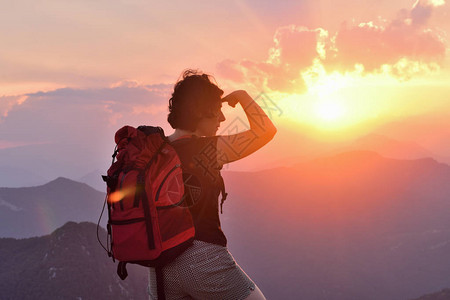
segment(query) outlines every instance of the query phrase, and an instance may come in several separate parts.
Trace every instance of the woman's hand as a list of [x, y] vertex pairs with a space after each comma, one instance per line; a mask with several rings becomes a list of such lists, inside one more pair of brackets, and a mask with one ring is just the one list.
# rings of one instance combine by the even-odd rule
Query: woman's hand
[[236, 90], [238, 91], [234, 91], [226, 96], [222, 98], [222, 102], [228, 102], [228, 106], [229, 105], [234, 108], [236, 105], [236, 104], [240, 102], [240, 100], [239, 100], [242, 96], [244, 94], [248, 94], [243, 90]]
[[263, 109], [251, 97], [245, 90], [237, 90], [222, 98], [222, 102], [227, 102], [230, 106], [235, 107], [238, 102], [241, 105], [247, 117], [250, 129], [233, 134], [227, 135], [220, 135], [217, 141], [217, 151], [223, 155], [217, 156], [218, 164], [222, 166], [227, 163], [238, 160], [256, 151], [270, 141], [275, 135], [277, 130]]

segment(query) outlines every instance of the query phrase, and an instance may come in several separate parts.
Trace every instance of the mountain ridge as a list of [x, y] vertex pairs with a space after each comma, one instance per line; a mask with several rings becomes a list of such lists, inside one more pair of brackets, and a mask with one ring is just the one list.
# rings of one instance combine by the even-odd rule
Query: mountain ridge
[[[450, 166], [428, 159], [402, 160], [385, 158], [370, 152], [360, 152], [328, 157], [324, 161], [311, 161], [296, 168], [281, 168], [251, 173], [245, 172], [223, 172], [228, 194], [221, 217], [223, 229], [229, 241], [229, 249], [240, 265], [260, 287], [268, 299], [326, 299], [347, 300], [351, 299], [380, 300], [409, 299], [446, 286], [450, 268], [450, 229], [448, 196], [450, 192]], [[65, 193], [73, 194], [75, 199], [82, 198], [80, 186], [64, 181], [72, 188], [66, 188]], [[104, 193], [98, 193], [102, 198], [92, 202], [91, 210], [103, 199]], [[54, 201], [55, 205], [62, 205], [64, 201]]]
[[[96, 224], [89, 222], [68, 222], [48, 235], [24, 239], [0, 238], [0, 268], [4, 271], [0, 272], [0, 299], [117, 299], [141, 299], [146, 297], [147, 270], [142, 267], [133, 266], [128, 267], [130, 276], [124, 281], [120, 280], [115, 271], [116, 266], [97, 242], [95, 235], [96, 229]], [[106, 233], [104, 229], [100, 229], [100, 236], [105, 239]]]
[[96, 190], [85, 183], [80, 183], [63, 177], [59, 177], [45, 184], [37, 186], [17, 188], [0, 188], [0, 218], [5, 226], [0, 227], [0, 237], [23, 237], [39, 236], [50, 233], [55, 229], [61, 226], [68, 221], [89, 221], [96, 222], [100, 215], [102, 204], [106, 194]]

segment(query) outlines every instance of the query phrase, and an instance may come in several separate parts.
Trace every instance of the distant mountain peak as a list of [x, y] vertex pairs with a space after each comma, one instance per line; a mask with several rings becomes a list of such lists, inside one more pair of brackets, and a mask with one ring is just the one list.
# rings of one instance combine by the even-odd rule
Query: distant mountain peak
[[442, 300], [449, 299], [450, 297], [450, 288], [447, 288], [435, 293], [427, 294], [418, 298], [412, 300]]
[[386, 157], [396, 158], [403, 159], [411, 159], [427, 157], [433, 157], [434, 154], [417, 143], [411, 141], [397, 140], [387, 136], [376, 133], [372, 133], [361, 137], [354, 141], [349, 147], [354, 149], [369, 150], [375, 151]]
[[349, 156], [349, 157], [368, 158], [383, 158], [383, 156], [377, 152], [376, 151], [368, 150], [352, 150], [350, 151], [342, 152], [334, 156], [337, 157], [344, 157]]
[[378, 140], [389, 141], [393, 141], [395, 140], [385, 135], [377, 133], [369, 133], [369, 134], [362, 136], [357, 139], [357, 141], [364, 140]]
[[68, 187], [79, 186], [85, 188], [93, 189], [92, 187], [85, 183], [84, 183], [63, 177], [59, 177], [41, 186], [44, 187]]
[[362, 136], [357, 139], [356, 138], [356, 142], [376, 142], [395, 143], [406, 143], [412, 145], [419, 146], [417, 143], [409, 141], [400, 140], [394, 139], [385, 135], [377, 133], [369, 133], [369, 134]]
[[371, 162], [392, 161], [390, 162], [399, 161], [408, 161], [417, 163], [425, 165], [434, 165], [441, 164], [432, 157], [414, 158], [404, 159], [388, 157], [375, 151], [369, 150], [351, 150], [339, 153], [335, 155], [318, 158], [313, 161], [318, 162], [339, 162], [344, 163], [355, 162], [353, 163], [362, 162]]
[[79, 226], [77, 222], [69, 221], [62, 226], [58, 228], [54, 231], [53, 230], [52, 235], [55, 234], [57, 234], [62, 231], [70, 231]]
[[59, 232], [63, 232], [78, 231], [86, 229], [88, 230], [95, 229], [97, 225], [92, 222], [79, 222], [69, 221], [65, 223], [65, 224], [54, 231], [53, 230], [52, 235], [54, 234], [58, 234]]
[[352, 151], [347, 151], [336, 154], [336, 155], [318, 158], [313, 161], [320, 162], [335, 161], [346, 162], [353, 161], [351, 162], [364, 161], [372, 161], [376, 160], [377, 161], [385, 159], [387, 159], [378, 153], [374, 151], [366, 150], [350, 150]]
[[65, 177], [61, 177], [61, 176], [47, 183], [46, 185], [59, 184], [64, 183], [62, 184], [71, 183], [80, 183], [73, 180], [69, 179]]
[[18, 188], [0, 188], [0, 218], [4, 226], [0, 226], [0, 237], [19, 237], [21, 238], [45, 234], [49, 234], [58, 227], [64, 225], [68, 220], [77, 222], [86, 221], [92, 221], [97, 222], [104, 202], [105, 194], [92, 188], [86, 184], [62, 177], [59, 177], [54, 180], [43, 185], [30, 187]]
[[[55, 230], [50, 234], [51, 238], [59, 243], [63, 242], [66, 243], [71, 243], [70, 241], [66, 241], [66, 239], [72, 239], [76, 237], [78, 241], [85, 241], [87, 235], [95, 234], [96, 230], [96, 224], [89, 222], [82, 222], [76, 223], [78, 222], [69, 221], [59, 228]], [[103, 237], [107, 232], [102, 228], [100, 228], [100, 233]]]

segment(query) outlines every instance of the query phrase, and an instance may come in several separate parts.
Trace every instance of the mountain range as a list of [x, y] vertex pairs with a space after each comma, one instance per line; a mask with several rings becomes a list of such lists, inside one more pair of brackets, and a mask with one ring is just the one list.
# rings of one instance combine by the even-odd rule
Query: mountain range
[[447, 214], [450, 209], [450, 167], [429, 158], [413, 160], [388, 159], [370, 151], [354, 151], [298, 164], [291, 168], [282, 168], [252, 173], [230, 173], [224, 174], [229, 196], [224, 206], [223, 228], [230, 238], [230, 248], [244, 268], [262, 286], [269, 299], [409, 299], [450, 286], [450, 219]]
[[[447, 214], [450, 209], [450, 167], [431, 158], [407, 159], [387, 158], [371, 151], [349, 151], [296, 164], [291, 167], [284, 167], [256, 172], [223, 172], [229, 195], [223, 209], [222, 227], [229, 240], [229, 249], [238, 262], [263, 291], [268, 299], [334, 299], [338, 300], [365, 299], [369, 300], [412, 299], [450, 287], [450, 219]], [[104, 195], [86, 185], [62, 178], [44, 185], [32, 188], [0, 189], [2, 222], [9, 230], [9, 237], [22, 237], [45, 234], [32, 210], [18, 226], [13, 217], [37, 207], [46, 207], [69, 219], [77, 217], [79, 221], [97, 221]], [[45, 230], [53, 230], [62, 225], [56, 223]], [[24, 228], [39, 227], [26, 232]], [[67, 211], [74, 211], [76, 215], [70, 215]]]
[[438, 292], [428, 294], [412, 300], [446, 300], [450, 299], [450, 289], [444, 289]]
[[[129, 276], [123, 281], [116, 275], [116, 266], [99, 245], [96, 238], [96, 224], [84, 222], [78, 224], [73, 222], [69, 222], [46, 236], [23, 239], [0, 238], [0, 269], [0, 299], [5, 300], [84, 299], [100, 300], [105, 299], [146, 299], [147, 269], [139, 266], [127, 265]], [[101, 228], [100, 235], [104, 239], [107, 233]]]
[[[62, 145], [50, 144], [40, 144], [0, 149], [0, 187], [17, 187], [41, 185], [58, 177], [63, 177], [86, 183], [100, 191], [105, 191], [105, 185], [100, 176], [105, 173], [111, 162], [111, 155], [113, 151], [114, 145], [99, 148], [67, 144]], [[374, 151], [385, 157], [401, 159], [416, 159], [430, 157], [450, 165], [450, 158], [435, 153], [411, 139], [411, 141], [393, 138], [389, 136], [388, 132], [381, 134], [374, 132], [354, 139], [326, 142], [302, 135], [295, 131], [284, 130], [278, 133], [273, 142], [245, 159], [228, 164], [225, 169], [234, 171], [238, 170], [253, 171], [282, 166], [290, 166], [296, 163], [305, 162], [318, 157], [329, 156], [344, 152], [359, 150]], [[84, 153], [81, 159], [76, 153]], [[49, 153], [58, 152], [49, 158]]]
[[60, 177], [41, 186], [17, 188], [0, 188], [0, 217], [2, 224], [0, 228], [0, 237], [8, 237], [21, 238], [37, 236], [48, 234], [68, 221], [76, 221], [74, 222], [87, 221], [95, 222], [99, 218], [105, 194], [94, 189], [86, 184], [73, 181], [65, 178]]

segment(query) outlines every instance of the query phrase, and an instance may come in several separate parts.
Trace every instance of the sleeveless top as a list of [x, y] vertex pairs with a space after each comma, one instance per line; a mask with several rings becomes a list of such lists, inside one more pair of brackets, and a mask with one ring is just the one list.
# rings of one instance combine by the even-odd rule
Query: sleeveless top
[[185, 203], [189, 208], [193, 218], [195, 229], [195, 239], [198, 240], [223, 246], [227, 246], [227, 240], [221, 228], [219, 216], [219, 196], [223, 187], [223, 180], [220, 173], [221, 167], [217, 162], [217, 142], [218, 136], [210, 137], [201, 137], [193, 136], [191, 137], [183, 137], [170, 143], [174, 148], [180, 158], [185, 189]]

